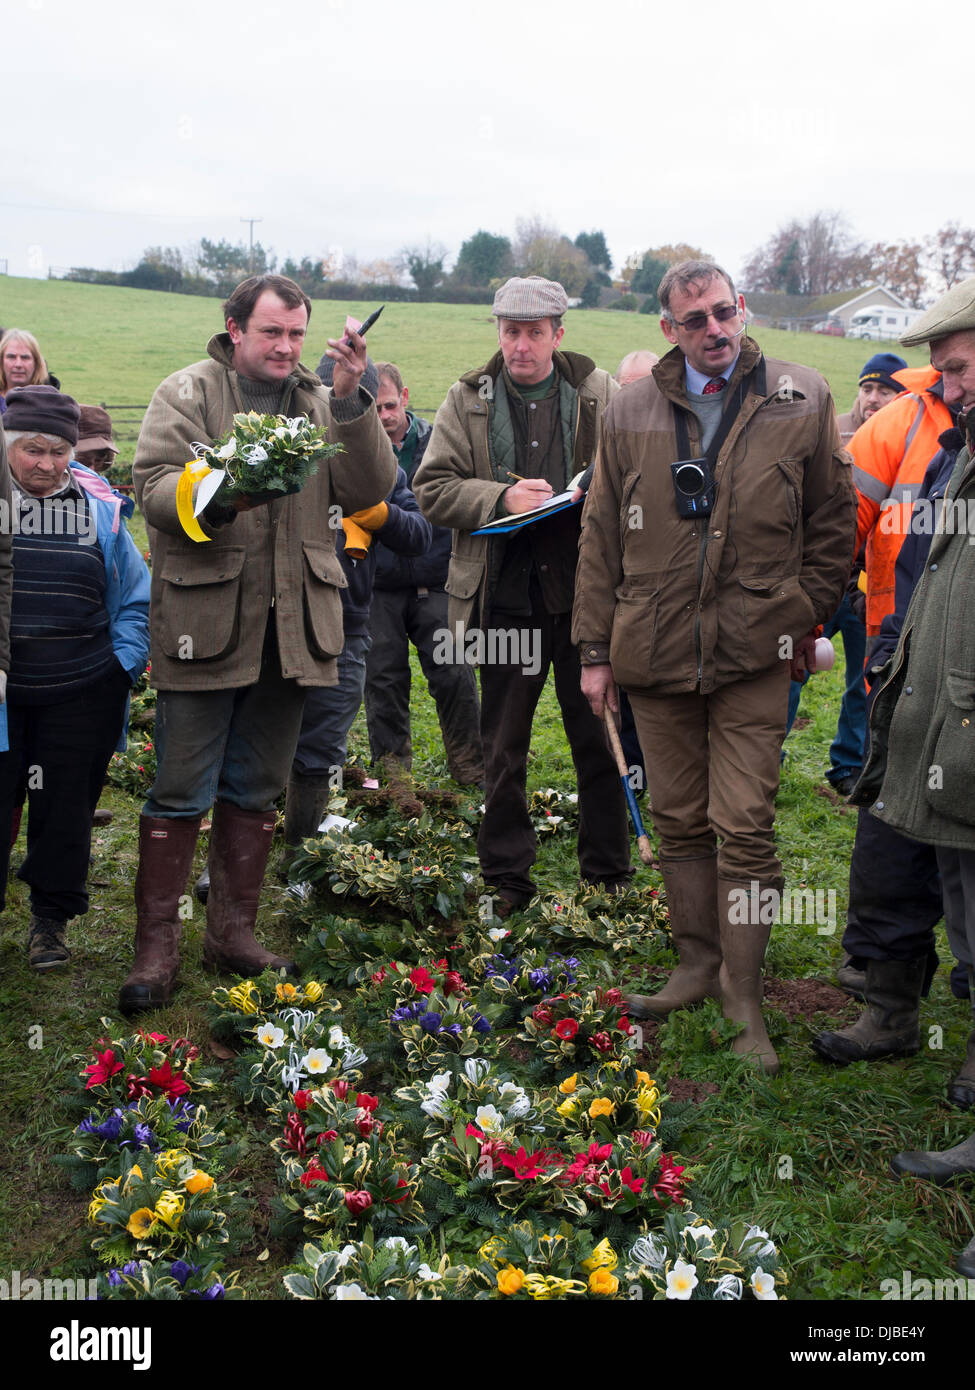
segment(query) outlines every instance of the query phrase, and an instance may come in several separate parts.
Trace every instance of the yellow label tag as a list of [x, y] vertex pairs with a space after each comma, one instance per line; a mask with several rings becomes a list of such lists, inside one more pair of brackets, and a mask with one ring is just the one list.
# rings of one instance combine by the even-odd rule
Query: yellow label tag
[[194, 514], [193, 505], [193, 487], [212, 471], [205, 463], [195, 459], [186, 463], [183, 472], [178, 481], [176, 497], [178, 518], [186, 534], [196, 542], [205, 542], [211, 540], [204, 532]]

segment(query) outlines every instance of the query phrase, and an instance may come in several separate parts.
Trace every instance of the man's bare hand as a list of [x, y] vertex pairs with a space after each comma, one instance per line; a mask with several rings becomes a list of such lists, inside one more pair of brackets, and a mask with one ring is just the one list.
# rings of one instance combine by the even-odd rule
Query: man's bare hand
[[814, 658], [816, 638], [815, 630], [802, 638], [795, 644], [794, 653], [790, 663], [791, 679], [795, 682], [802, 682], [804, 678], [814, 667]]
[[367, 364], [367, 356], [365, 340], [359, 334], [349, 331], [344, 339], [336, 340], [328, 340], [329, 346], [326, 355], [334, 361], [333, 384], [333, 392], [336, 397], [342, 398], [350, 396], [357, 391]]
[[542, 478], [523, 479], [507, 489], [502, 500], [509, 515], [521, 514], [543, 505], [553, 497], [553, 491], [549, 483]]
[[610, 664], [582, 665], [581, 672], [581, 690], [587, 699], [594, 714], [601, 721], [604, 716], [604, 703], [614, 714], [619, 712], [617, 689]]

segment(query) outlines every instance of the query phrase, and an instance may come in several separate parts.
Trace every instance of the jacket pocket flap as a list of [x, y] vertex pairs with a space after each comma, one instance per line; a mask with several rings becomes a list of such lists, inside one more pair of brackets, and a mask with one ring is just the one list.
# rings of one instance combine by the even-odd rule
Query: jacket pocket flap
[[947, 678], [947, 687], [949, 698], [954, 705], [962, 709], [970, 710], [975, 709], [975, 674], [956, 671], [949, 671]]
[[198, 586], [222, 583], [239, 577], [245, 560], [246, 550], [242, 547], [222, 547], [218, 550], [176, 553], [167, 556], [160, 569], [160, 577], [167, 582], [182, 586]]
[[311, 572], [316, 578], [340, 588], [348, 588], [348, 581], [338, 555], [330, 548], [319, 542], [304, 541], [303, 551]]
[[766, 593], [781, 585], [781, 579], [758, 576], [751, 577], [739, 577], [739, 582], [742, 587], [750, 592], [761, 593]]
[[467, 559], [455, 555], [451, 557], [446, 586], [447, 593], [459, 598], [466, 599], [471, 598], [477, 594], [481, 584], [484, 572], [484, 561], [480, 559]]

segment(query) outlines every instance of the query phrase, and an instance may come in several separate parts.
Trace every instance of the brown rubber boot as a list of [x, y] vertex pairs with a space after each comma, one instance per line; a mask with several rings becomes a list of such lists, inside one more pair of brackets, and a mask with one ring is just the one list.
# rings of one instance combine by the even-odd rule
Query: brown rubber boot
[[[965, 1061], [960, 1071], [949, 1084], [947, 1091], [947, 1100], [954, 1106], [965, 1109], [975, 1109], [975, 1027], [968, 1039]], [[969, 968], [968, 973], [973, 1020], [975, 1024], [975, 969]]]
[[126, 1016], [168, 1004], [179, 966], [178, 945], [182, 926], [178, 908], [191, 867], [202, 817], [172, 818], [141, 816], [139, 824], [140, 850], [135, 892], [137, 915], [134, 965], [120, 990], [119, 1008]]
[[625, 999], [631, 1018], [638, 1019], [664, 1018], [671, 1010], [688, 1007], [708, 997], [720, 997], [719, 972], [721, 953], [719, 926], [716, 855], [698, 859], [660, 861], [666, 890], [671, 932], [679, 961], [664, 987], [653, 995], [626, 995]]
[[269, 968], [297, 974], [295, 963], [266, 951], [253, 936], [260, 894], [275, 827], [275, 812], [249, 812], [229, 803], [219, 801], [214, 805], [210, 838], [209, 862], [211, 883], [207, 904], [207, 927], [204, 943], [204, 961], [209, 966], [244, 975], [258, 974]]
[[916, 1054], [920, 1048], [919, 1014], [921, 993], [927, 970], [927, 955], [907, 961], [867, 959], [864, 996], [867, 1006], [853, 1025], [841, 1031], [820, 1033], [813, 1041], [812, 1047], [820, 1057], [839, 1065]]
[[[738, 1055], [748, 1058], [770, 1075], [778, 1075], [779, 1061], [766, 1032], [761, 1010], [763, 994], [763, 965], [772, 923], [762, 920], [767, 911], [763, 904], [759, 912], [752, 910], [761, 904], [763, 892], [771, 887], [781, 893], [782, 883], [744, 883], [718, 878], [718, 899], [722, 961], [720, 979], [724, 1018], [746, 1025], [744, 1031], [734, 1040], [733, 1049]], [[757, 893], [750, 892], [756, 886]]]

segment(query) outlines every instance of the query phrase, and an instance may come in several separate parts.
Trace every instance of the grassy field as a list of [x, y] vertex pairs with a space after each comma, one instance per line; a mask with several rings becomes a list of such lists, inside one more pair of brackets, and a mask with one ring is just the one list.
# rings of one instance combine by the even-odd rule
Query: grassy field
[[[713, 1007], [681, 1015], [664, 1027], [648, 1029], [647, 1056], [664, 1085], [682, 1095], [680, 1151], [704, 1164], [695, 1200], [699, 1210], [746, 1216], [772, 1233], [785, 1260], [792, 1299], [878, 1299], [881, 1279], [948, 1277], [953, 1254], [973, 1233], [969, 1194], [888, 1179], [885, 1165], [899, 1147], [942, 1147], [969, 1135], [971, 1120], [942, 1103], [945, 1083], [957, 1068], [971, 1020], [966, 1007], [951, 998], [943, 968], [922, 1013], [923, 1035], [942, 1042], [908, 1061], [826, 1070], [809, 1050], [811, 1034], [831, 1021], [851, 1021], [856, 1007], [814, 982], [830, 980], [839, 955], [855, 816], [823, 783], [841, 690], [839, 669], [810, 681], [787, 752], [778, 804], [778, 840], [788, 882], [835, 894], [836, 926], [777, 926], [769, 951], [769, 1028], [784, 1065], [778, 1079], [762, 1080], [735, 1063], [725, 1045], [716, 1045], [717, 1016]], [[110, 788], [102, 802], [115, 810], [114, 824], [98, 832], [93, 849], [92, 910], [68, 931], [74, 954], [70, 968], [38, 979], [26, 961], [27, 889], [12, 876], [0, 932], [0, 1054], [6, 1096], [0, 1126], [0, 1268], [64, 1277], [81, 1273], [86, 1197], [69, 1190], [52, 1157], [69, 1133], [57, 1096], [70, 1058], [103, 1032], [103, 1017], [116, 1029], [115, 995], [130, 962], [139, 799]], [[145, 403], [160, 378], [201, 355], [206, 336], [220, 324], [218, 304], [193, 298], [48, 282], [0, 280], [1, 320], [33, 329], [65, 389], [82, 399]], [[461, 370], [481, 363], [493, 349], [492, 326], [485, 309], [390, 305], [372, 347], [399, 362], [418, 405], [434, 407]], [[215, 1115], [243, 1146], [235, 1184], [253, 1204], [253, 1230], [234, 1261], [251, 1296], [280, 1298], [280, 1270], [293, 1258], [293, 1247], [275, 1237], [269, 1218], [275, 1168], [262, 1124], [229, 1105]], [[585, 351], [610, 370], [631, 347], [661, 345], [655, 320], [617, 313], [572, 313], [565, 346]], [[813, 364], [829, 378], [841, 408], [848, 407], [868, 345], [806, 335], [760, 334], [765, 351]], [[180, 987], [172, 1006], [151, 1018], [152, 1025], [170, 1034], [207, 1037], [206, 1001], [215, 981], [201, 969], [202, 912], [186, 924]], [[536, 720], [529, 771], [529, 788], [573, 788], [572, 767], [550, 684]], [[444, 780], [446, 772], [434, 707], [414, 663], [414, 773], [418, 782]], [[294, 908], [269, 873], [260, 915], [263, 939], [279, 950], [295, 949]], [[554, 835], [542, 844], [536, 879], [542, 889], [571, 889], [578, 876], [572, 837]], [[316, 362], [329, 330], [337, 332], [347, 310], [364, 311], [369, 305], [315, 304], [308, 361]], [[368, 751], [361, 712], [349, 742], [352, 756], [364, 761]], [[647, 959], [651, 974], [673, 963], [665, 949]], [[24, 851], [23, 833], [11, 859], [15, 866]]]

